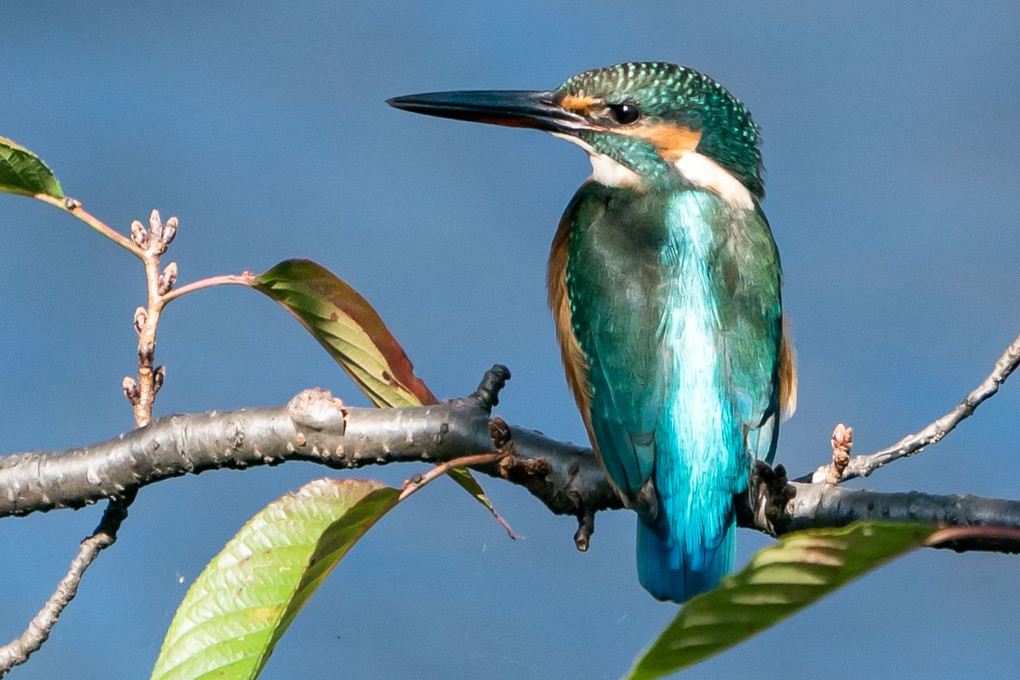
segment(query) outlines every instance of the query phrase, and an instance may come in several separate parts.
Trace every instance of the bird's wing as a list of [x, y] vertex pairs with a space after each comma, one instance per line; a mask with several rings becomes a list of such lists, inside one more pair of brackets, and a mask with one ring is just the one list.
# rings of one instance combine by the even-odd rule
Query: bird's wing
[[745, 433], [746, 450], [749, 455], [770, 462], [774, 456], [780, 416], [781, 373], [785, 372], [780, 360], [781, 356], [789, 362], [787, 369], [792, 371], [792, 344], [787, 353], [781, 353], [784, 332], [781, 303], [781, 272], [779, 258], [767, 221], [759, 208], [752, 213], [746, 213], [741, 225], [733, 225], [716, 260], [719, 269], [719, 321], [721, 345], [725, 352], [726, 382], [734, 398]]
[[[554, 245], [550, 271], [550, 299], [560, 310], [557, 321], [568, 374], [584, 374], [575, 392], [594, 447], [609, 478], [625, 499], [634, 501], [653, 472], [655, 460], [654, 434], [663, 401], [659, 349], [655, 335], [660, 319], [660, 306], [650, 303], [649, 294], [657, 288], [662, 275], [657, 269], [656, 241], [661, 241], [662, 215], [641, 201], [617, 201], [615, 192], [593, 181], [580, 188], [566, 214]], [[558, 262], [562, 269], [562, 286], [554, 270]], [[633, 226], [633, 230], [616, 229], [621, 224]]]

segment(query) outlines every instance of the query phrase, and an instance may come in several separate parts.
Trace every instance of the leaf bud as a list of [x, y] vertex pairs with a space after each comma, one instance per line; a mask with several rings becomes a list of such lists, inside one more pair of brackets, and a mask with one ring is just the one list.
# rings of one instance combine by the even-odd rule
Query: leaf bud
[[164, 245], [169, 245], [174, 239], [176, 235], [178, 226], [178, 218], [175, 216], [171, 216], [163, 226], [163, 229], [160, 238]]
[[157, 284], [158, 291], [160, 295], [165, 295], [171, 291], [177, 279], [177, 267], [176, 262], [171, 262], [159, 276]]
[[135, 311], [133, 321], [136, 332], [140, 335], [147, 320], [147, 313], [146, 309], [142, 307], [138, 307]]
[[132, 405], [137, 405], [140, 398], [140, 391], [137, 382], [129, 376], [124, 376], [122, 383], [122, 389], [125, 396]]
[[134, 243], [141, 248], [147, 247], [149, 240], [149, 235], [145, 228], [140, 221], [134, 220], [131, 224], [131, 238]]
[[161, 237], [163, 226], [158, 210], [154, 209], [153, 210], [150, 215], [149, 222], [150, 233], [153, 239], [159, 241]]

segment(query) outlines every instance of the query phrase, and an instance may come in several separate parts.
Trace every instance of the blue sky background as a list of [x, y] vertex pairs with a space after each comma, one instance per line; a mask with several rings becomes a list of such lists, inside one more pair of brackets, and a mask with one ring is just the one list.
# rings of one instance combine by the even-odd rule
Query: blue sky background
[[[155, 207], [182, 220], [171, 254], [185, 280], [267, 267], [287, 257], [313, 257], [349, 281], [373, 301], [437, 395], [464, 395], [494, 361], [514, 370], [498, 412], [509, 421], [577, 442], [586, 438], [562, 377], [544, 290], [545, 259], [558, 216], [589, 169], [580, 150], [541, 134], [416, 117], [384, 106], [386, 97], [435, 89], [552, 87], [578, 71], [628, 60], [669, 60], [693, 66], [719, 79], [750, 107], [764, 131], [769, 216], [784, 259], [786, 307], [794, 322], [801, 367], [801, 409], [783, 429], [777, 458], [798, 475], [825, 461], [834, 423], [854, 425], [858, 453], [884, 446], [942, 414], [982, 379], [1019, 327], [1016, 188], [1020, 186], [1020, 6], [1010, 2], [567, 3], [387, 2], [368, 3], [20, 2], [3, 7], [0, 132], [37, 151], [88, 209], [122, 230]], [[572, 520], [552, 516], [522, 489], [489, 480], [487, 490], [525, 541], [513, 542], [465, 495], [443, 480], [387, 517], [344, 561], [281, 643], [264, 677], [618, 678], [675, 612], [640, 589], [633, 565], [633, 515], [602, 513], [589, 554], [574, 551]], [[19, 197], [0, 195], [0, 451], [58, 448], [106, 439], [132, 426], [119, 381], [134, 369], [133, 309], [142, 302], [142, 270], [131, 257], [56, 210]], [[1019, 664], [1017, 557], [927, 551], [908, 556], [689, 674], [701, 678], [1013, 677]], [[143, 490], [115, 547], [100, 557], [44, 650], [12, 678], [146, 678], [174, 609], [207, 560], [258, 508], [325, 471], [302, 463], [274, 469], [211, 473]], [[254, 292], [229, 288], [192, 295], [171, 306], [161, 327], [157, 359], [169, 367], [158, 414], [282, 403], [303, 387], [326, 386], [354, 404], [365, 400], [288, 314]], [[943, 444], [867, 479], [868, 488], [1020, 497], [1020, 385], [1011, 384]], [[13, 638], [47, 597], [100, 512], [93, 508], [0, 521], [0, 638]], [[397, 484], [417, 469], [392, 467], [359, 472]], [[762, 535], [740, 533], [740, 560], [769, 542]]]

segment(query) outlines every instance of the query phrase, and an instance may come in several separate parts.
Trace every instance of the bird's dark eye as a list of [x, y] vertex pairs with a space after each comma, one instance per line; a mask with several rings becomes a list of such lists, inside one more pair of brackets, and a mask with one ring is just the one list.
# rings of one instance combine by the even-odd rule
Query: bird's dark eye
[[624, 125], [628, 125], [634, 123], [640, 118], [641, 114], [640, 110], [634, 105], [630, 103], [623, 103], [619, 104], [612, 104], [608, 106], [610, 110], [612, 118], [618, 123]]

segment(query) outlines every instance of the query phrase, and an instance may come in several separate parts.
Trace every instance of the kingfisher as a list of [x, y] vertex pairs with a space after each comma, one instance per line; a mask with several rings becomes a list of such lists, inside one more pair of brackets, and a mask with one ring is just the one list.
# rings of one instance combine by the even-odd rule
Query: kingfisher
[[567, 380], [601, 466], [626, 506], [638, 512], [637, 564], [640, 583], [656, 598], [680, 603], [711, 588], [733, 567], [735, 552], [735, 495], [747, 493], [753, 460], [772, 462], [781, 419], [792, 414], [796, 403], [794, 353], [782, 311], [780, 258], [767, 220], [760, 207], [764, 194], [759, 128], [744, 105], [713, 79], [693, 69], [662, 62], [633, 62], [591, 70], [569, 78], [555, 90], [458, 91], [410, 95], [387, 100], [395, 108], [441, 117], [542, 130], [583, 148], [593, 169], [568, 205], [553, 239], [548, 270], [548, 292]]

